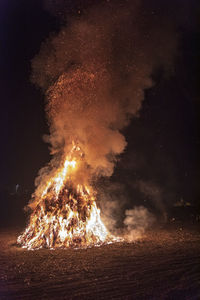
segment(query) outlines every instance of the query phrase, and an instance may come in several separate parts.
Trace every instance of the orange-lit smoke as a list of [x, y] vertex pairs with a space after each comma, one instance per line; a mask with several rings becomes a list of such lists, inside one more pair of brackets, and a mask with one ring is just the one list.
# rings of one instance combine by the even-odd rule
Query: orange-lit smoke
[[134, 4], [127, 1], [127, 5], [112, 4], [94, 8], [83, 15], [69, 20], [67, 25], [61, 28], [60, 32], [52, 34], [43, 44], [39, 53], [32, 61], [32, 81], [44, 90], [46, 98], [46, 110], [51, 133], [46, 139], [50, 144], [53, 158], [49, 165], [41, 170], [36, 183], [40, 188], [54, 172], [63, 156], [68, 153], [73, 141], [80, 147], [84, 157], [84, 164], [79, 169], [74, 180], [78, 183], [88, 183], [92, 177], [100, 175], [109, 176], [113, 173], [116, 157], [126, 148], [126, 141], [121, 131], [130, 121], [131, 117], [138, 115], [144, 96], [144, 90], [152, 86], [151, 76], [153, 69], [161, 65], [170, 69], [176, 46], [176, 40], [171, 27], [164, 19], [155, 18], [142, 12], [139, 1]]

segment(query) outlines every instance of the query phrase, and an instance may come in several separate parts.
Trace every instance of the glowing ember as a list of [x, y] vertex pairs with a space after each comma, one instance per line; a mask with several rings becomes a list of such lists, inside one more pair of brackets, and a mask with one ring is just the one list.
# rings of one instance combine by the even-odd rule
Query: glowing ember
[[95, 194], [90, 186], [78, 184], [75, 188], [71, 180], [71, 175], [77, 171], [79, 163], [75, 154], [75, 152], [81, 150], [77, 147], [73, 145], [71, 152], [64, 162], [62, 168], [59, 169], [53, 178], [47, 182], [45, 187], [41, 194], [40, 199], [35, 198], [34, 200], [35, 206], [31, 215], [29, 224], [23, 234], [19, 236], [17, 242], [23, 247], [29, 249], [49, 248], [82, 247], [87, 247], [115, 241], [118, 240], [108, 232], [100, 217], [100, 210], [96, 204]]

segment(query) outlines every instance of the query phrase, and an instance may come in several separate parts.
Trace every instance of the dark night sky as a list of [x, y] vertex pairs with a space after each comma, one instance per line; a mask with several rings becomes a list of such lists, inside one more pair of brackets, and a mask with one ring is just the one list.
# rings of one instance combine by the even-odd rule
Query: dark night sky
[[[199, 179], [198, 156], [200, 141], [198, 133], [199, 103], [198, 93], [199, 51], [198, 41], [200, 37], [200, 15], [197, 1], [176, 1], [171, 5], [172, 1], [165, 1], [168, 13], [172, 19], [177, 19], [177, 33], [179, 37], [178, 53], [174, 67], [173, 74], [166, 78], [161, 70], [156, 70], [153, 76], [155, 83], [154, 87], [147, 91], [139, 119], [133, 119], [129, 127], [124, 130], [128, 145], [126, 151], [121, 155], [121, 159], [117, 165], [115, 173], [111, 181], [120, 183], [127, 187], [129, 199], [134, 194], [135, 203], [139, 203], [144, 200], [144, 193], [140, 193], [137, 186], [133, 183], [140, 181], [155, 185], [161, 192], [162, 200], [167, 207], [182, 198], [197, 205], [199, 197], [198, 177]], [[28, 198], [34, 189], [34, 180], [39, 169], [47, 163], [50, 158], [47, 144], [42, 141], [43, 134], [48, 133], [48, 127], [45, 119], [43, 95], [30, 83], [31, 65], [31, 60], [39, 51], [41, 44], [50, 32], [58, 30], [62, 19], [58, 19], [43, 8], [41, 0], [2, 0], [0, 4], [0, 56], [1, 108], [0, 112], [1, 130], [1, 181], [0, 186], [1, 190], [10, 189], [18, 182], [22, 190], [29, 189]], [[76, 14], [84, 8], [91, 5], [96, 1], [66, 1], [65, 8], [69, 16]], [[152, 11], [166, 9], [159, 1], [146, 1], [146, 6], [152, 5]], [[25, 200], [20, 200], [12, 206], [22, 208]], [[4, 196], [0, 198], [6, 208]], [[174, 10], [174, 7], [180, 8], [180, 15], [178, 9]]]

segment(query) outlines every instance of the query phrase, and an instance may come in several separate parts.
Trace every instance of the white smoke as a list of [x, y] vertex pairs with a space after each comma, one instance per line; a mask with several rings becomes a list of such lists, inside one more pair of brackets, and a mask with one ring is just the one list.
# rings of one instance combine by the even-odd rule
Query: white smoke
[[151, 226], [155, 220], [153, 215], [146, 208], [142, 206], [137, 206], [139, 207], [135, 207], [132, 209], [124, 211], [126, 216], [124, 220], [124, 225], [126, 226], [125, 239], [129, 242], [131, 242], [141, 238], [147, 228]]

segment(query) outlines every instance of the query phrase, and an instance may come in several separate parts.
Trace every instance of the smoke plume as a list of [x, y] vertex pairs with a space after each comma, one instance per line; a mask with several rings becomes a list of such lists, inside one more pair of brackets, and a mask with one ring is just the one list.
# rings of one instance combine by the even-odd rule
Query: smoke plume
[[161, 215], [164, 222], [168, 221], [167, 220], [167, 217], [166, 210], [165, 206], [163, 202], [163, 196], [162, 194], [163, 192], [160, 187], [152, 182], [144, 181], [145, 180], [140, 180], [136, 182], [135, 185], [140, 191], [143, 194], [149, 198], [150, 198], [153, 203], [155, 208], [157, 208], [159, 215]]
[[112, 176], [116, 160], [119, 154], [123, 152], [126, 146], [126, 140], [122, 133], [122, 129], [128, 125], [133, 116], [138, 116], [144, 97], [144, 91], [152, 86], [151, 74], [155, 68], [162, 66], [167, 69], [171, 68], [176, 47], [176, 39], [171, 24], [162, 16], [158, 15], [154, 16], [150, 11], [144, 11], [140, 1], [117, 1], [113, 4], [108, 2], [87, 10], [80, 16], [68, 18], [67, 25], [62, 27], [58, 33], [54, 33], [42, 44], [39, 54], [32, 60], [32, 81], [43, 90], [46, 100], [46, 110], [50, 133], [45, 139], [50, 145], [53, 158], [49, 165], [40, 171], [36, 184], [41, 188], [42, 184], [52, 173], [69, 151], [69, 146], [74, 142], [80, 147], [84, 157], [84, 165], [75, 176], [78, 182], [88, 182], [96, 176]]
[[124, 220], [124, 223], [126, 227], [126, 232], [125, 236], [127, 241], [130, 242], [131, 242], [140, 238], [148, 227], [151, 226], [154, 221], [154, 217], [153, 216], [145, 207], [141, 206], [128, 210], [126, 210], [125, 213], [126, 216]]

